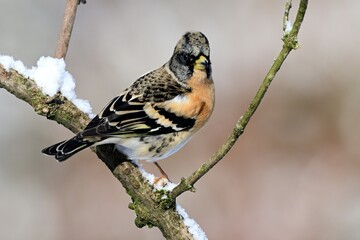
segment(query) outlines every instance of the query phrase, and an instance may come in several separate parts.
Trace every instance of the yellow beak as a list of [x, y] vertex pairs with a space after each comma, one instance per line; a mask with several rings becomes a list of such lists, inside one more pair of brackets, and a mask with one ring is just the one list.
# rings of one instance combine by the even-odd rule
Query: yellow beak
[[195, 61], [194, 69], [201, 70], [205, 70], [206, 68], [209, 64], [209, 62], [207, 58], [202, 55]]

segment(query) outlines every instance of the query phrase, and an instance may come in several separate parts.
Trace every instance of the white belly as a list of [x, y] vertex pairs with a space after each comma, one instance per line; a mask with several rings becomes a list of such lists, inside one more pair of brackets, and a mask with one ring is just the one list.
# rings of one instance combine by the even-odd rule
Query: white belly
[[179, 132], [175, 133], [164, 134], [157, 136], [135, 137], [131, 138], [116, 138], [118, 137], [109, 138], [96, 144], [96, 145], [109, 144], [116, 144], [116, 148], [121, 152], [128, 156], [129, 160], [145, 160], [150, 162], [154, 162], [158, 160], [166, 158], [176, 152], [180, 149], [190, 140], [190, 136], [189, 132]]

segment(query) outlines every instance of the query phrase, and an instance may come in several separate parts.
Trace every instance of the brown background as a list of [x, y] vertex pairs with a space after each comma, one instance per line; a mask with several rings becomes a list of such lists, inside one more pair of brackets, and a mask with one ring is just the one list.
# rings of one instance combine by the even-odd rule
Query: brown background
[[[360, 40], [359, 1], [311, 0], [300, 35], [301, 48], [289, 56], [244, 134], [227, 157], [197, 184], [197, 193], [186, 193], [177, 200], [198, 222], [211, 239], [284, 240], [314, 239], [319, 240], [360, 239], [360, 119], [359, 44]], [[200, 30], [206, 34], [210, 42], [217, 101], [214, 113], [209, 123], [185, 148], [161, 163], [175, 182], [192, 172], [219, 147], [231, 130], [236, 120], [246, 109], [273, 60], [281, 48], [283, 1], [248, 0], [244, 1], [187, 0], [179, 1], [98, 1], [88, 0], [88, 4], [80, 6], [67, 59], [67, 68], [77, 80], [78, 97], [90, 100], [95, 112], [99, 112], [106, 103], [144, 73], [158, 67], [168, 60], [179, 37], [187, 30]], [[128, 209], [129, 197], [104, 165], [88, 149], [62, 164], [39, 153], [43, 147], [72, 136], [70, 132], [59, 125], [35, 114], [31, 108], [2, 89], [0, 95], [1, 124], [0, 147], [0, 239], [96, 240], [101, 239], [162, 239], [159, 229], [137, 229], [134, 224], [134, 213]], [[0, 53], [11, 55], [24, 61], [27, 66], [34, 66], [39, 56], [53, 55], [66, 1], [34, 0], [0, 0]], [[147, 170], [158, 173], [152, 165], [146, 164]]]

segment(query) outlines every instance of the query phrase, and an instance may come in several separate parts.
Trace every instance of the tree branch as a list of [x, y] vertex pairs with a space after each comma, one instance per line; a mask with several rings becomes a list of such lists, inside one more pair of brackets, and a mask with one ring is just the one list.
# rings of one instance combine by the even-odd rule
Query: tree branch
[[76, 133], [83, 129], [89, 121], [88, 116], [78, 109], [71, 101], [67, 101], [62, 95], [56, 95], [50, 99], [49, 96], [43, 94], [34, 81], [25, 77], [14, 70], [6, 71], [0, 63], [0, 88], [3, 88], [14, 95], [18, 98], [28, 103], [32, 107], [33, 107], [36, 113], [49, 119], [57, 122], [75, 133]]
[[[171, 191], [171, 197], [175, 198], [184, 192], [193, 189], [194, 184], [218, 163], [230, 150], [244, 131], [248, 123], [260, 104], [271, 83], [291, 50], [298, 48], [297, 36], [300, 28], [303, 21], [307, 6], [309, 0], [301, 0], [294, 25], [289, 34], [284, 34], [283, 41], [284, 42], [283, 47], [264, 79], [260, 87], [250, 105], [244, 115], [240, 117], [230, 135], [222, 146], [214, 153], [210, 159], [188, 177], [183, 179], [179, 185]], [[284, 18], [288, 19], [289, 11], [291, 7], [291, 1], [287, 1], [285, 8]]]

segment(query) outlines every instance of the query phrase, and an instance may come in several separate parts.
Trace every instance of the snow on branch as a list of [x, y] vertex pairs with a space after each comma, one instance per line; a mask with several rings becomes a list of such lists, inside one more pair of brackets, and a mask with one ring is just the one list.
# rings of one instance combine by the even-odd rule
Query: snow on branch
[[35, 67], [28, 68], [20, 61], [15, 59], [11, 56], [4, 55], [0, 55], [0, 64], [2, 64], [5, 70], [9, 71], [10, 69], [14, 69], [19, 73], [28, 78], [33, 79], [43, 92], [43, 93], [48, 95], [52, 97], [59, 92], [70, 101], [72, 101], [80, 110], [89, 115], [89, 117], [94, 117], [91, 106], [88, 100], [79, 99], [75, 91], [76, 83], [75, 85], [75, 80], [69, 72], [65, 70], [66, 64], [64, 60], [50, 57], [41, 57], [37, 62], [37, 66]]

